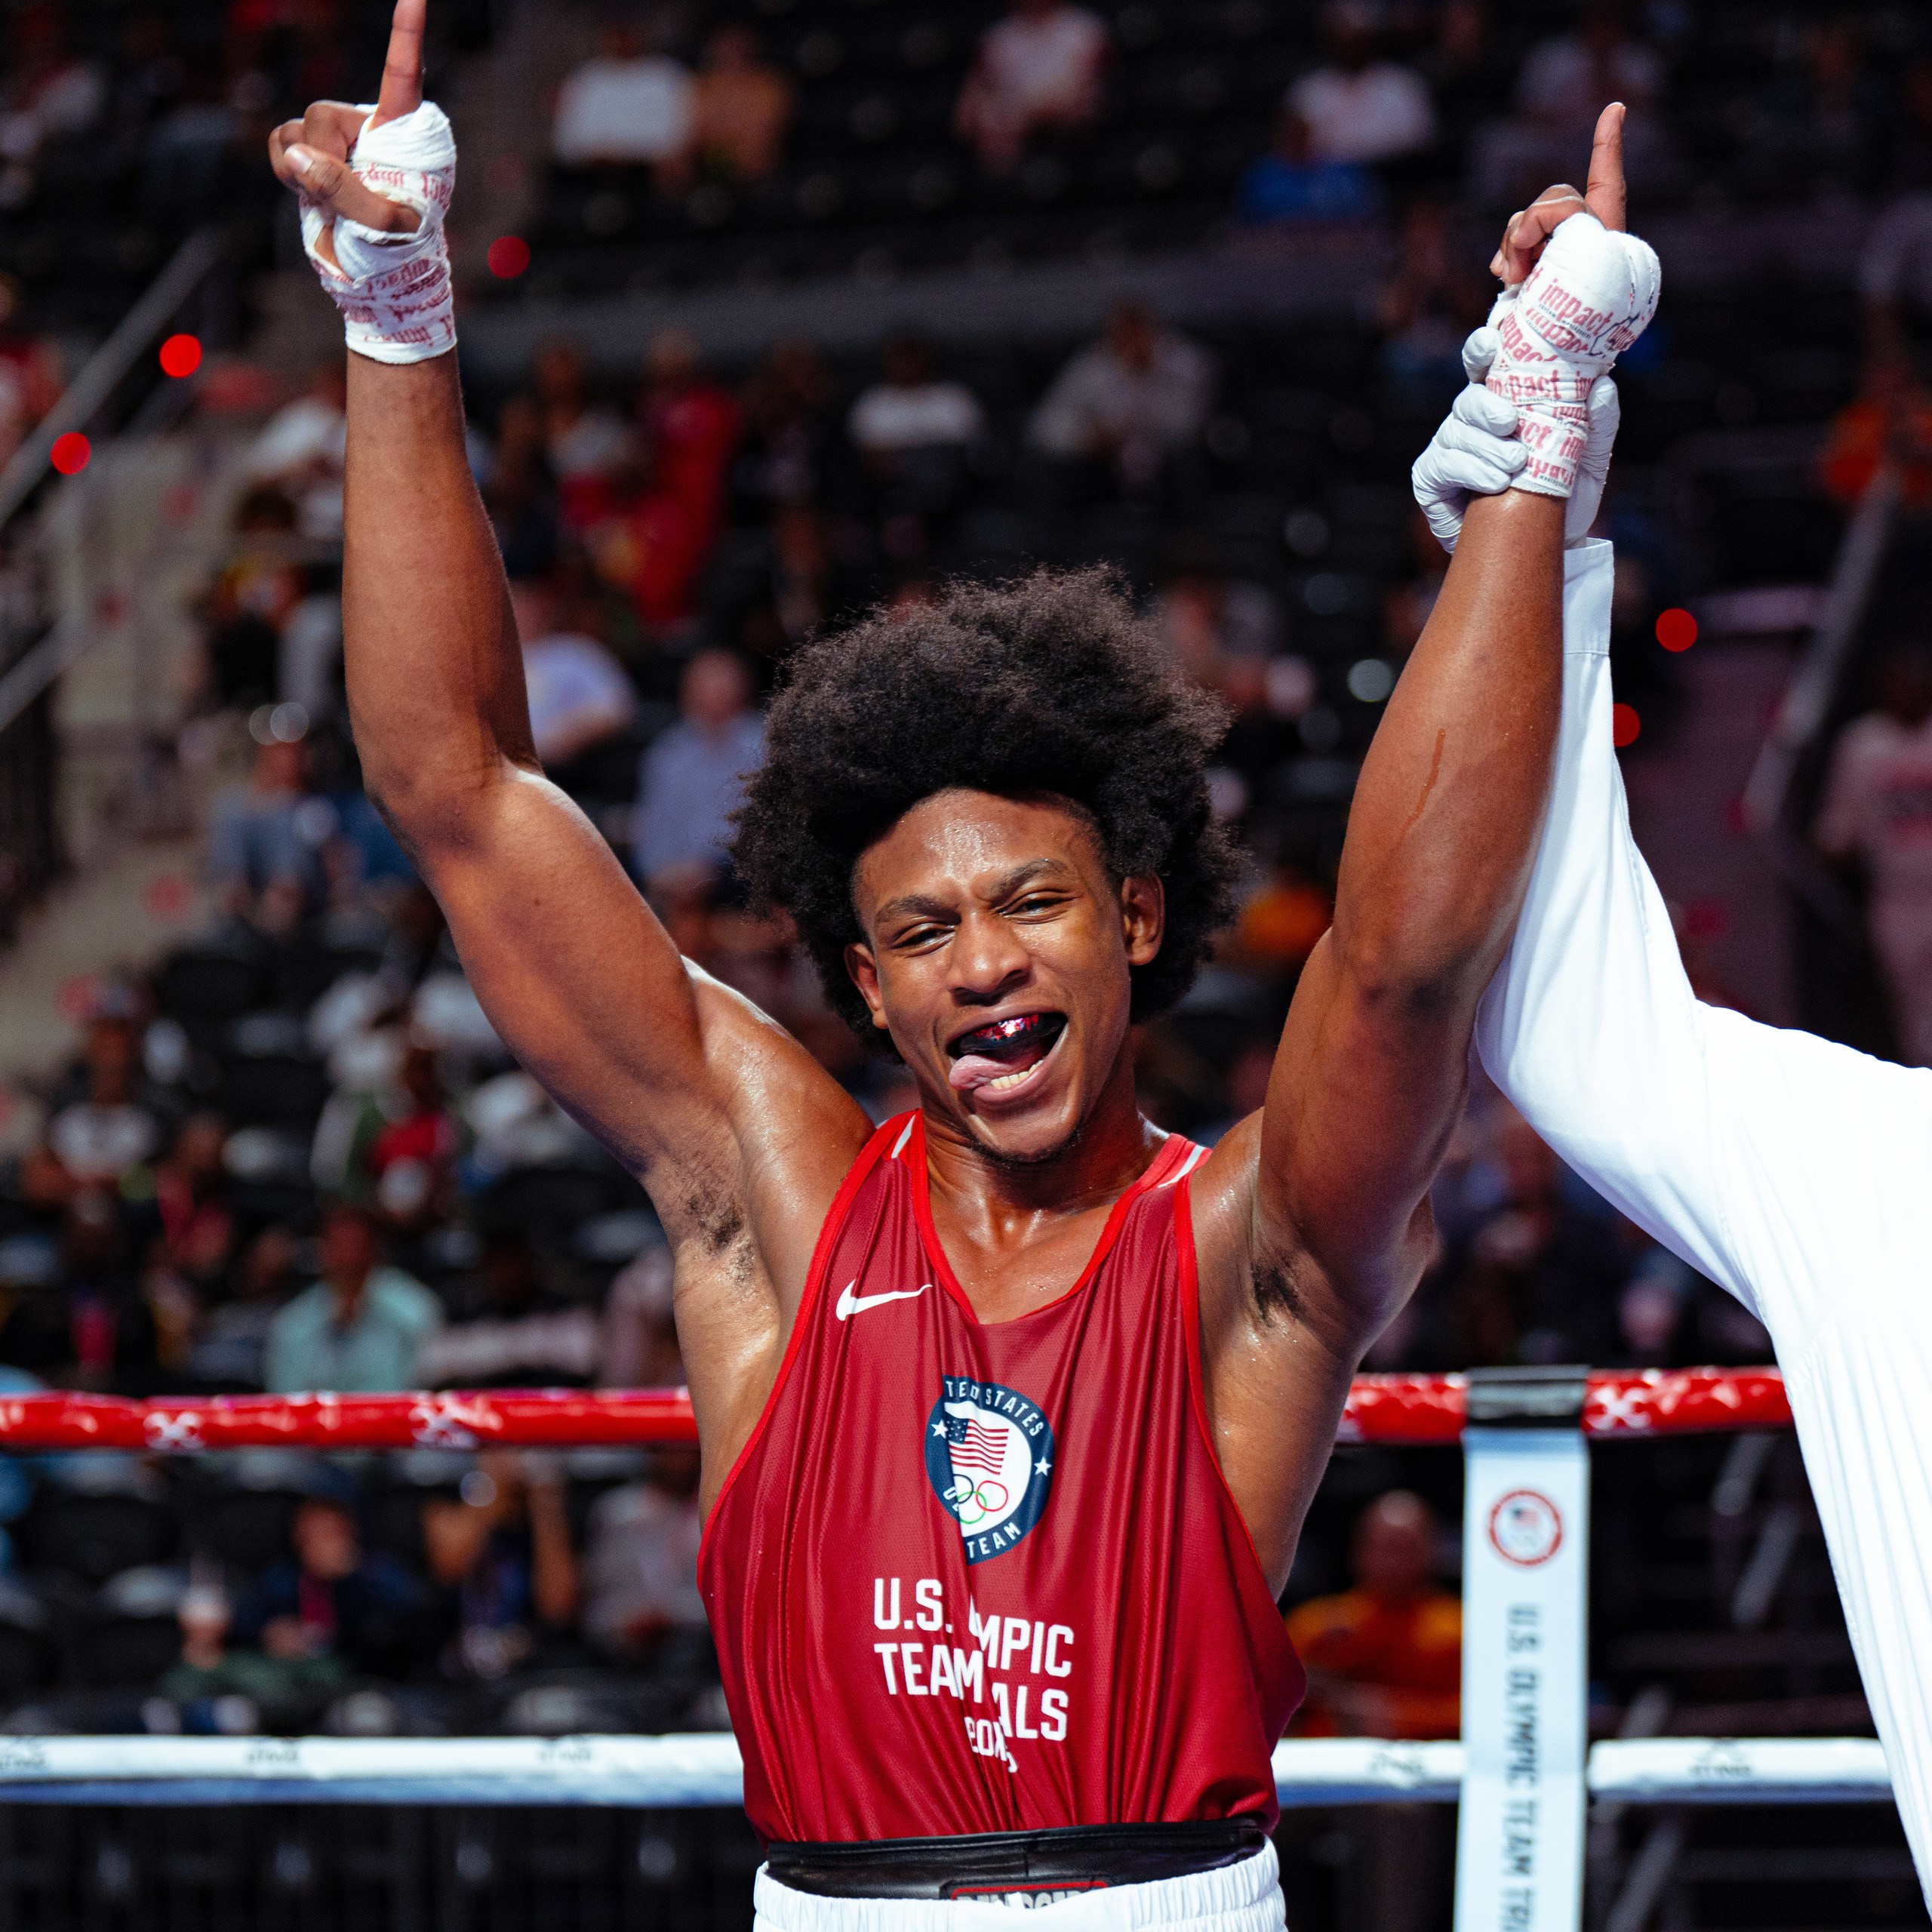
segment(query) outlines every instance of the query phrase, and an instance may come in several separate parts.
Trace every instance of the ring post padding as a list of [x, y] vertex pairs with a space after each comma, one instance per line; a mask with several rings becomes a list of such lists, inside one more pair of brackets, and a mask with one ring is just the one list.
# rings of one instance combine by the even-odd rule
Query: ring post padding
[[1586, 1653], [1589, 1462], [1581, 1423], [1589, 1386], [1583, 1369], [1481, 1371], [1469, 1375], [1466, 1394], [1463, 1722], [1465, 1758], [1457, 1863], [1455, 1932], [1574, 1932], [1581, 1921], [1587, 1740]]

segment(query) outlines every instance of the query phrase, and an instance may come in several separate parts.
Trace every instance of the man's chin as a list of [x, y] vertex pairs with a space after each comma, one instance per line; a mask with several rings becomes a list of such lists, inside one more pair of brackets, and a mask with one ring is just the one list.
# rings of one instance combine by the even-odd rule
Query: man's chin
[[1033, 1169], [1052, 1164], [1077, 1146], [1084, 1131], [1085, 1120], [1077, 1111], [1058, 1105], [1008, 1118], [969, 1112], [969, 1130], [974, 1144], [995, 1164], [1014, 1169]]

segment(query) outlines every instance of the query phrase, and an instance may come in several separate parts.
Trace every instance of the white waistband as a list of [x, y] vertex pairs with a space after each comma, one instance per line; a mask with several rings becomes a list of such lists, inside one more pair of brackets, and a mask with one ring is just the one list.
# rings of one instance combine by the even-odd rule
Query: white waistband
[[761, 1867], [755, 1880], [755, 1932], [1140, 1932], [1140, 1928], [1162, 1928], [1162, 1932], [1284, 1932], [1285, 1918], [1276, 1854], [1272, 1842], [1238, 1864], [1204, 1872], [1079, 1894], [1040, 1906], [983, 1900], [852, 1900], [805, 1894], [786, 1887]]

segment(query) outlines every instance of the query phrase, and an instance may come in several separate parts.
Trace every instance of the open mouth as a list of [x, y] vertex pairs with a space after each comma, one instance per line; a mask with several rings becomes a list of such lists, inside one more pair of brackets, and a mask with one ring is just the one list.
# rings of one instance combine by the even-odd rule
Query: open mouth
[[958, 1092], [983, 1091], [989, 1095], [1003, 1095], [1017, 1089], [1047, 1058], [1066, 1029], [1066, 1016], [1056, 1011], [1015, 1016], [981, 1026], [950, 1042], [948, 1049], [954, 1060], [948, 1075], [950, 1085]]

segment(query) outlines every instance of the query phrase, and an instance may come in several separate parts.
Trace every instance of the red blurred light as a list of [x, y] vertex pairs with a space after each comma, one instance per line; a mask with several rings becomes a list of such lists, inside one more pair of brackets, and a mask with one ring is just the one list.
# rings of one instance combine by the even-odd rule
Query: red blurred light
[[1658, 642], [1667, 651], [1678, 653], [1688, 650], [1697, 641], [1700, 629], [1694, 615], [1685, 608], [1675, 608], [1662, 611], [1656, 621], [1655, 634]]
[[1619, 702], [1613, 706], [1613, 738], [1614, 745], [1620, 749], [1636, 741], [1641, 732], [1641, 720], [1635, 708], [1626, 703]]
[[91, 448], [88, 438], [79, 432], [68, 432], [56, 438], [49, 452], [53, 468], [62, 475], [73, 475], [85, 469], [91, 459]]
[[487, 252], [487, 263], [491, 272], [499, 279], [512, 279], [521, 275], [529, 267], [532, 253], [528, 243], [518, 236], [505, 235], [492, 242]]
[[158, 356], [162, 371], [171, 378], [182, 379], [191, 375], [199, 368], [203, 357], [202, 345], [192, 334], [179, 333], [168, 337], [161, 346]]

